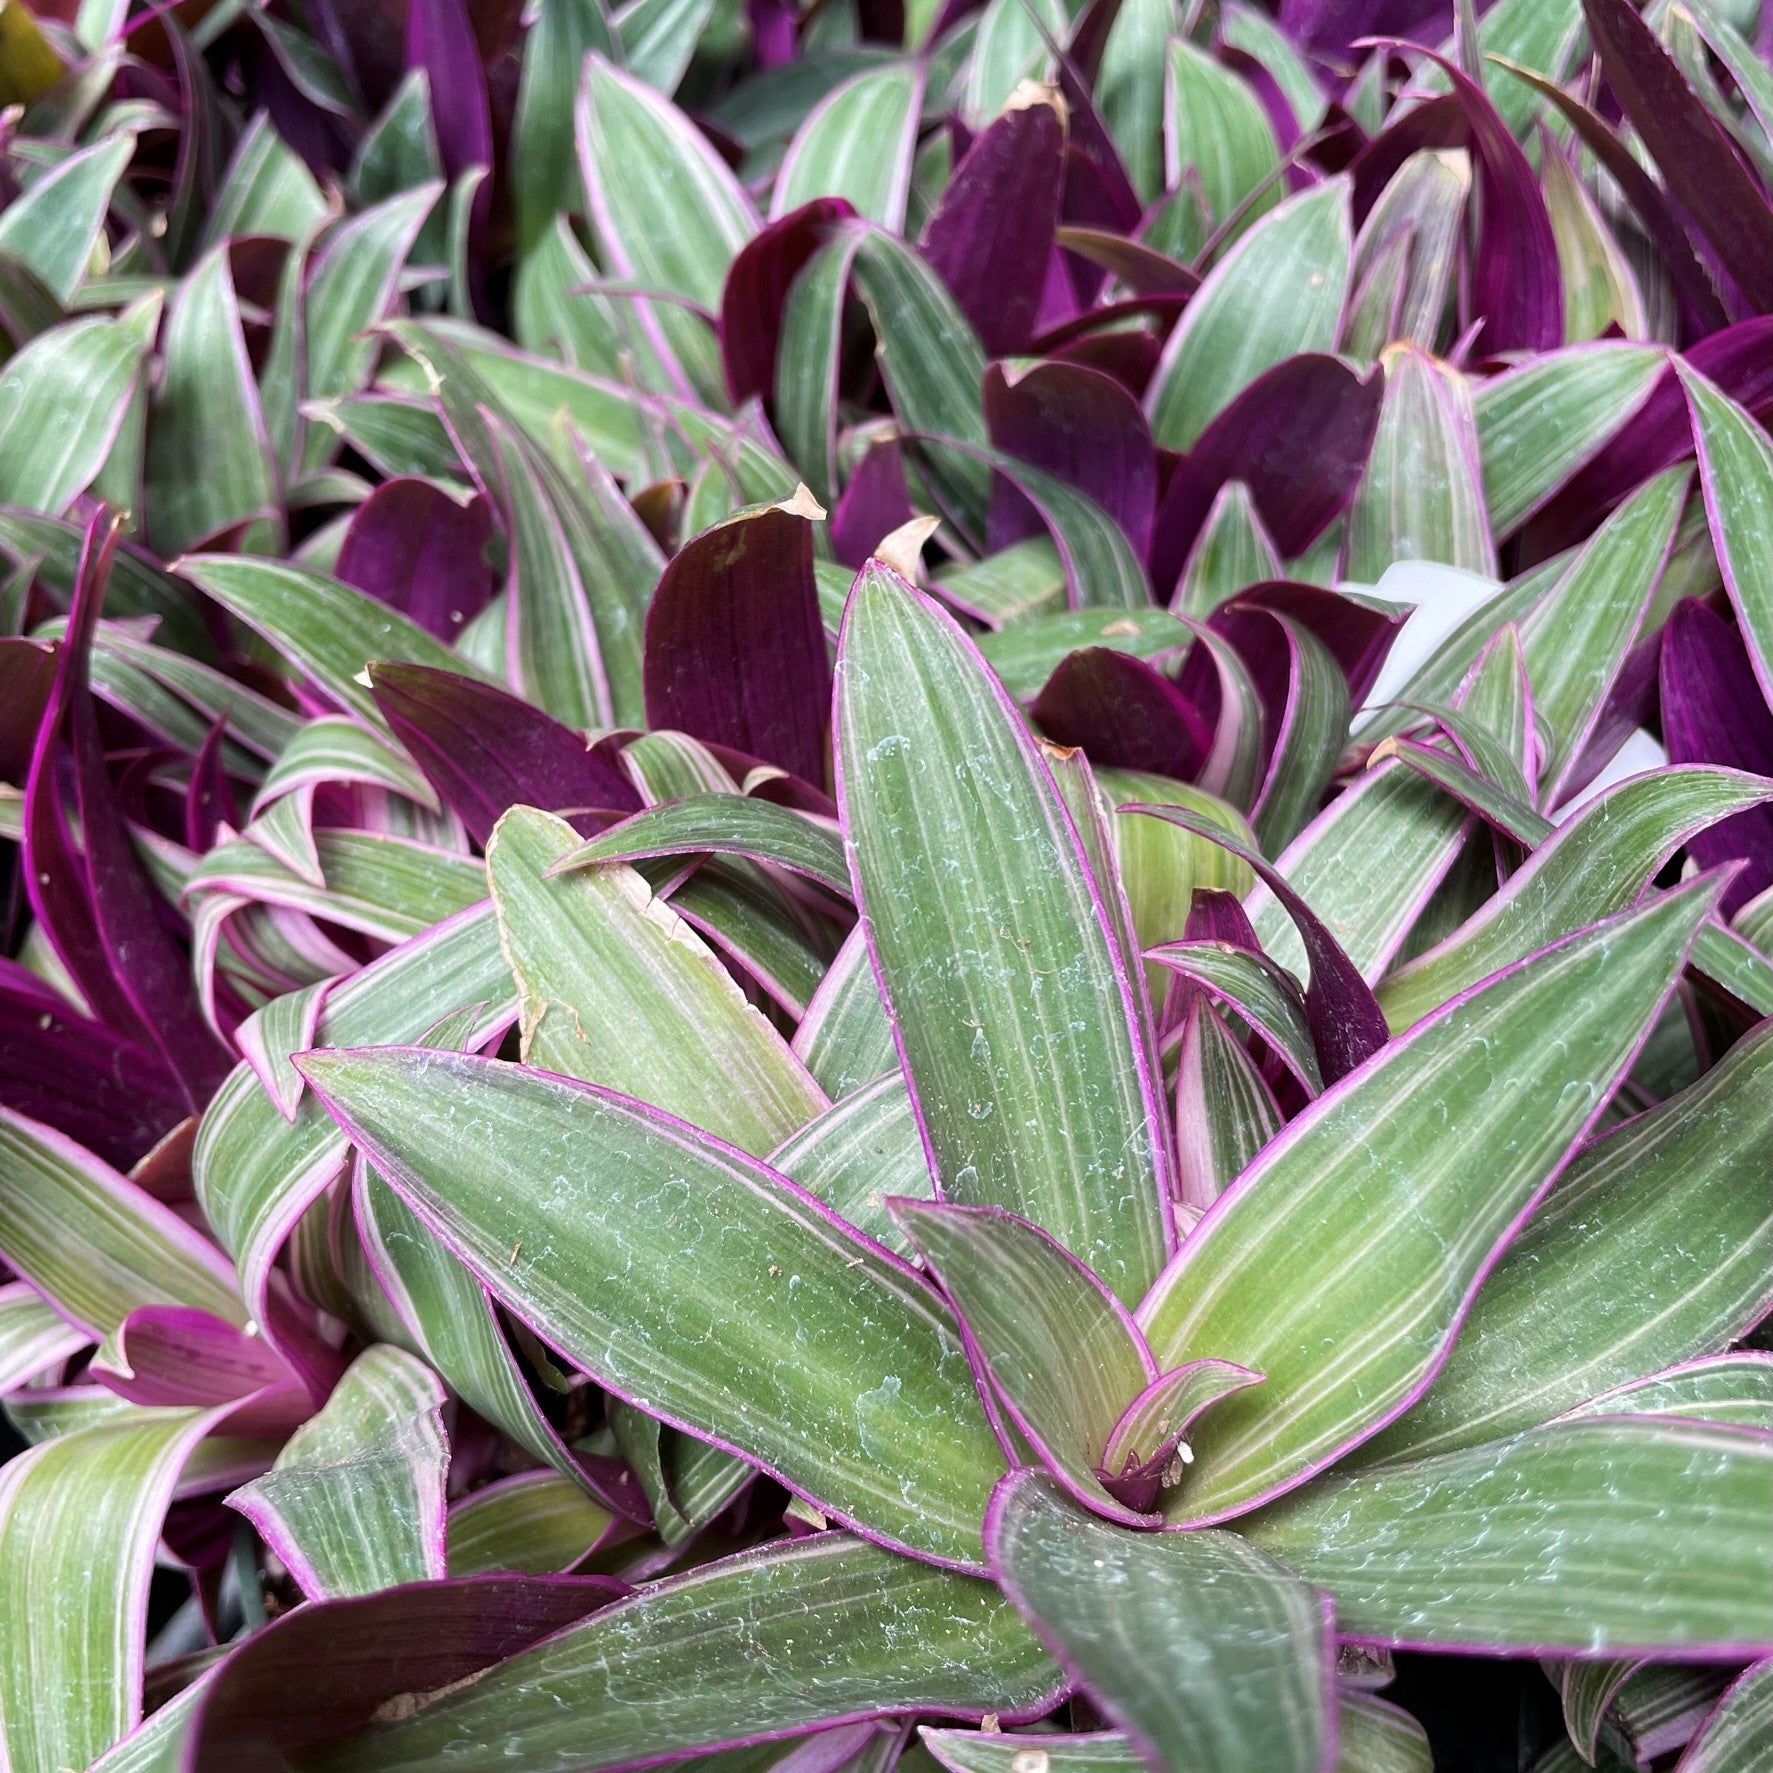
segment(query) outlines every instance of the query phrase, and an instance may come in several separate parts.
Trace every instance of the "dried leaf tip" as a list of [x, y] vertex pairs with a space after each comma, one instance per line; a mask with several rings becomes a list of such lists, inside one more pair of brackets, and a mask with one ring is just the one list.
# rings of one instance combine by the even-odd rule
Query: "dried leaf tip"
[[916, 516], [892, 531], [881, 540], [874, 549], [874, 555], [907, 580], [915, 584], [919, 581], [921, 570], [921, 549], [941, 524], [938, 516]]
[[1003, 114], [1021, 111], [1044, 104], [1055, 112], [1062, 126], [1068, 125], [1068, 107], [1062, 94], [1056, 86], [1025, 78], [1018, 83], [1003, 107]]

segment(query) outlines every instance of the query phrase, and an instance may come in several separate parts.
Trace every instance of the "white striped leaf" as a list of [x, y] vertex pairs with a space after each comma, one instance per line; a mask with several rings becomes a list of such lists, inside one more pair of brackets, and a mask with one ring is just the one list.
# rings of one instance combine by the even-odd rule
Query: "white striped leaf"
[[90, 1340], [84, 1331], [72, 1326], [24, 1280], [0, 1285], [0, 1395], [14, 1391], [81, 1349]]
[[1211, 420], [1260, 374], [1287, 357], [1303, 352], [1333, 350], [1344, 298], [1352, 247], [1348, 185], [1334, 178], [1289, 198], [1243, 235], [1200, 286], [1169, 339], [1145, 399], [1155, 441], [1167, 449], [1188, 450]]
[[175, 293], [167, 314], [161, 371], [150, 407], [145, 485], [147, 530], [156, 552], [167, 558], [222, 537], [241, 523], [277, 515], [280, 503], [277, 474], [246, 346], [226, 245], [208, 253]]
[[1414, 1462], [1321, 1479], [1239, 1525], [1253, 1540], [1332, 1593], [1340, 1629], [1351, 1636], [1401, 1645], [1592, 1655], [1765, 1654], [1773, 1641], [1773, 1538], [1766, 1533], [1766, 1499], [1773, 1482], [1773, 1438], [1734, 1429], [1647, 1416], [1568, 1423]]
[[1239, 224], [1244, 227], [1280, 200], [1285, 185], [1272, 177], [1279, 165], [1279, 152], [1268, 116], [1248, 83], [1183, 37], [1174, 37], [1169, 41], [1164, 96], [1165, 185], [1173, 190], [1189, 178], [1198, 179], [1212, 225], [1224, 224], [1247, 200], [1256, 199], [1242, 213]]
[[1773, 698], [1773, 444], [1755, 419], [1697, 371], [1678, 359], [1676, 363], [1692, 414], [1707, 513], [1719, 565], [1763, 694]]
[[889, 1199], [927, 1200], [933, 1198], [933, 1187], [921, 1135], [903, 1077], [896, 1066], [841, 1098], [769, 1154], [770, 1165], [828, 1206], [850, 1225], [898, 1254], [911, 1256], [912, 1245], [886, 1208]]
[[[514, 1066], [414, 1049], [312, 1054], [303, 1071], [377, 1169], [507, 1307], [619, 1397], [753, 1459], [826, 1511], [911, 1551], [966, 1566], [980, 1562], [979, 1520], [1003, 1459], [982, 1414], [951, 1320], [917, 1277], [757, 1161], [631, 1099]], [[686, 1238], [694, 1251], [696, 1285], [684, 1284]]]
[[921, 1253], [959, 1315], [980, 1384], [996, 1393], [986, 1407], [1003, 1406], [1068, 1494], [1091, 1510], [1129, 1526], [1149, 1520], [1108, 1493], [1098, 1475], [1121, 1413], [1157, 1376], [1124, 1308], [1066, 1251], [1038, 1228], [998, 1208], [898, 1202], [891, 1211]]
[[1440, 1368], [1481, 1278], [1621, 1077], [1673, 986], [1698, 925], [1715, 905], [1716, 883], [1704, 883], [1592, 928], [1489, 981], [1387, 1046], [1303, 1112], [1211, 1208], [1140, 1309], [1139, 1319], [1161, 1368], [1214, 1356], [1264, 1372], [1267, 1382], [1217, 1405], [1196, 1436], [1196, 1460], [1164, 1506], [1172, 1523], [1221, 1520], [1304, 1480], [1401, 1413]]
[[1505, 538], [1616, 433], [1649, 395], [1668, 360], [1661, 347], [1608, 341], [1544, 353], [1481, 385], [1473, 397], [1487, 508], [1494, 534]]
[[1483, 1284], [1446, 1365], [1424, 1399], [1362, 1451], [1375, 1458], [1416, 1457], [1495, 1439], [1541, 1422], [1645, 1374], [1727, 1348], [1773, 1305], [1773, 1202], [1756, 1182], [1773, 1129], [1773, 1027], [1762, 1026], [1683, 1093], [1585, 1147]]
[[1503, 889], [1446, 939], [1381, 982], [1376, 994], [1392, 1028], [1401, 1030], [1483, 978], [1579, 928], [1634, 902], [1670, 854], [1694, 833], [1773, 796], [1773, 784], [1741, 772], [1684, 765], [1629, 779], [1592, 799], [1540, 846]]
[[1007, 1479], [994, 1499], [988, 1532], [994, 1572], [1035, 1630], [1084, 1681], [1090, 1694], [1142, 1745], [1148, 1764], [1173, 1769], [1210, 1767], [1217, 1773], [1320, 1773], [1334, 1739], [1335, 1657], [1331, 1608], [1323, 1595], [1244, 1539], [1217, 1531], [1166, 1534], [1132, 1533], [1077, 1511], [1044, 1477], [1024, 1470]]
[[1773, 1764], [1773, 1657], [1757, 1661], [1731, 1685], [1682, 1756], [1676, 1773], [1766, 1773]]
[[1182, 1205], [1199, 1213], [1211, 1204], [1279, 1131], [1283, 1122], [1273, 1095], [1249, 1055], [1209, 1003], [1197, 997], [1183, 1026], [1176, 1069], [1175, 1119], [1178, 1142], [1178, 1199]]
[[934, 491], [964, 530], [982, 538], [990, 472], [981, 453], [990, 447], [981, 405], [985, 355], [974, 329], [935, 272], [912, 248], [880, 229], [863, 231], [855, 245], [852, 280], [873, 324], [878, 358], [894, 410], [904, 430], [925, 439], [946, 438], [970, 446], [973, 454], [943, 449], [939, 443], [920, 442], [917, 449]]
[[160, 1530], [180, 1472], [197, 1444], [227, 1411], [123, 1407], [116, 1418], [45, 1441], [0, 1467], [0, 1615], [8, 1624], [0, 1639], [0, 1760], [11, 1773], [59, 1773], [85, 1767], [141, 1720], [148, 1592]]
[[[755, 209], [731, 172], [690, 120], [668, 100], [593, 51], [587, 58], [575, 114], [581, 175], [609, 270], [643, 287], [683, 298], [707, 315], [718, 311], [727, 266], [759, 227]], [[698, 394], [718, 411], [725, 403], [725, 386], [713, 330], [700, 315], [670, 300], [642, 306]]]
[[98, 477], [118, 437], [135, 392], [145, 344], [125, 323], [83, 318], [49, 330], [16, 352], [0, 370], [0, 503], [57, 516]]
[[338, 1382], [324, 1407], [292, 1435], [269, 1472], [230, 1494], [227, 1502], [253, 1523], [311, 1601], [364, 1594], [403, 1583], [441, 1578], [445, 1573], [444, 1485], [450, 1450], [442, 1426], [443, 1386], [428, 1366], [399, 1349], [378, 1343], [359, 1355]]
[[157, 1304], [189, 1305], [238, 1324], [245, 1318], [231, 1266], [219, 1250], [169, 1208], [62, 1133], [0, 1107], [0, 1255], [44, 1295], [69, 1323], [97, 1341], [109, 1335], [136, 1308]]
[[386, 732], [386, 722], [361, 676], [371, 660], [395, 660], [480, 676], [463, 658], [401, 612], [329, 576], [289, 562], [228, 554], [197, 554], [180, 561], [179, 573], [264, 637], [283, 656], [315, 679], [332, 699], [378, 732]]
[[889, 1071], [899, 1074], [899, 1058], [862, 928], [853, 929], [829, 966], [796, 1031], [793, 1047], [834, 1103]]
[[614, 1517], [589, 1499], [579, 1486], [551, 1471], [527, 1471], [482, 1487], [451, 1507], [447, 1522], [448, 1574], [453, 1577], [499, 1571], [545, 1574], [569, 1570], [589, 1553], [609, 1528]]
[[1141, 1295], [1164, 1257], [1170, 1162], [1154, 1080], [1144, 1065], [1136, 993], [1072, 821], [1020, 714], [951, 617], [876, 561], [856, 581], [838, 654], [836, 720], [839, 791], [864, 925], [942, 1194], [951, 1200], [1003, 1206], [1043, 1227], [1082, 1260], [1124, 1301]]
[[1559, 806], [1629, 649], [1635, 641], [1672, 546], [1689, 482], [1689, 468], [1680, 464], [1651, 480], [1613, 511], [1550, 590], [1521, 621], [1520, 634], [1533, 694], [1534, 712], [1545, 751], [1539, 771], [1539, 805]]
[[1657, 1415], [1712, 1422], [1773, 1434], [1773, 1354], [1749, 1350], [1696, 1360], [1626, 1384], [1592, 1398], [1567, 1413], [1561, 1420], [1620, 1415]]
[[488, 846], [489, 868], [502, 943], [518, 983], [525, 1062], [638, 1098], [761, 1157], [825, 1108], [825, 1097], [785, 1043], [707, 949], [635, 871], [618, 862], [548, 878], [550, 869], [577, 850], [580, 841], [565, 821], [531, 808], [514, 808], [502, 817]]
[[[343, 1171], [347, 1143], [321, 1105], [304, 1095], [293, 1122], [286, 1122], [249, 1065], [241, 1064], [226, 1080], [203, 1115], [193, 1155], [193, 1181], [207, 1222], [240, 1264], [243, 1291], [260, 1321], [270, 1265], [306, 1207]], [[479, 1024], [482, 1031], [497, 1027], [514, 1012], [514, 989], [499, 947], [496, 922], [489, 906], [475, 908], [403, 944], [333, 987], [315, 1037], [320, 1047], [416, 1040], [443, 1017], [471, 1004], [490, 1003]]]
[[399, 1721], [378, 1724], [306, 1756], [315, 1773], [405, 1773], [445, 1764], [459, 1773], [506, 1773], [511, 1766], [572, 1767], [586, 1773], [721, 1744], [790, 1735], [857, 1716], [925, 1711], [977, 1718], [989, 1711], [1008, 1722], [1045, 1713], [1064, 1689], [1061, 1673], [993, 1585], [902, 1558], [843, 1534], [823, 1534], [729, 1558], [666, 1580], [557, 1634]]
[[835, 195], [849, 200], [860, 216], [896, 233], [903, 229], [924, 81], [920, 66], [905, 61], [866, 71], [837, 86], [811, 111], [795, 135], [776, 178], [771, 201], [772, 221], [816, 198]]
[[1394, 561], [1426, 558], [1493, 578], [1496, 570], [1495, 550], [1483, 501], [1470, 392], [1463, 377], [1407, 345], [1388, 354], [1384, 398], [1372, 448], [1348, 518], [1345, 572], [1356, 583], [1373, 584]]
[[135, 135], [120, 131], [101, 138], [92, 146], [71, 154], [8, 204], [0, 218], [0, 251], [33, 270], [57, 301], [67, 305], [83, 281], [93, 250], [110, 207], [114, 188], [135, 151]]

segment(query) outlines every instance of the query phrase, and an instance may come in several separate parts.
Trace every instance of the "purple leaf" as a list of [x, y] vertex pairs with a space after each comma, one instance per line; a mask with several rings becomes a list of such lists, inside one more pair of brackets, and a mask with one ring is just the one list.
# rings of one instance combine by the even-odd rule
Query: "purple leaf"
[[1592, 38], [1612, 90], [1655, 161], [1669, 191], [1708, 240], [1723, 267], [1758, 314], [1773, 311], [1773, 204], [1747, 167], [1722, 125], [1714, 118], [1648, 24], [1625, 0], [1582, 0]]
[[424, 67], [429, 78], [433, 118], [446, 176], [452, 181], [470, 166], [492, 166], [493, 146], [487, 78], [463, 0], [408, 0], [405, 56], [409, 67]]
[[1353, 63], [1352, 48], [1361, 37], [1381, 35], [1439, 43], [1451, 30], [1452, 6], [1449, 0], [1283, 0], [1279, 12], [1279, 25], [1293, 41], [1328, 62]]
[[1034, 329], [1043, 280], [1058, 221], [1066, 129], [1057, 106], [1043, 98], [1008, 110], [979, 135], [957, 167], [922, 235], [921, 250], [973, 326], [989, 356], [999, 356], [1025, 350]]
[[1311, 631], [1336, 659], [1348, 681], [1351, 703], [1358, 708], [1371, 688], [1406, 617], [1396, 613], [1385, 613], [1319, 586], [1301, 582], [1274, 579], [1238, 592], [1230, 608], [1258, 608], [1288, 617]]
[[[1693, 598], [1678, 602], [1663, 632], [1660, 671], [1663, 738], [1672, 763], [1714, 763], [1763, 775], [1773, 774], [1773, 716], [1764, 700], [1744, 644], [1734, 624]], [[1773, 808], [1762, 804], [1693, 834], [1686, 847], [1704, 870], [1737, 858], [1747, 862], [1725, 891], [1721, 909], [1726, 918], [1773, 882]]]
[[1248, 386], [1208, 426], [1191, 450], [1175, 465], [1158, 506], [1150, 552], [1152, 582], [1160, 598], [1169, 598], [1223, 484], [1235, 478], [1247, 484], [1262, 520], [1284, 558], [1299, 555], [1351, 501], [1378, 426], [1383, 377], [1375, 371], [1364, 382], [1340, 359], [1316, 353], [1298, 355], [1272, 367]]
[[444, 642], [453, 642], [465, 624], [488, 605], [499, 585], [485, 552], [493, 534], [492, 513], [484, 498], [477, 496], [464, 506], [431, 481], [401, 476], [383, 483], [351, 517], [336, 565], [335, 577], [406, 615]]
[[586, 738], [516, 696], [475, 680], [432, 667], [379, 661], [371, 667], [372, 694], [393, 731], [444, 801], [463, 821], [473, 839], [484, 846], [500, 815], [511, 805], [526, 804], [562, 814], [597, 810], [610, 815], [601, 824], [639, 809], [641, 800], [615, 758], [588, 746]]
[[754, 396], [767, 400], [773, 396], [783, 307], [794, 279], [839, 224], [856, 216], [852, 205], [842, 197], [824, 197], [808, 203], [767, 225], [740, 249], [729, 267], [723, 287], [718, 328], [727, 384], [735, 405]]
[[1689, 333], [1707, 334], [1725, 326], [1729, 320], [1710, 274], [1696, 253], [1680, 217], [1663, 191], [1606, 121], [1580, 100], [1537, 73], [1510, 63], [1509, 71], [1554, 105], [1619, 187], [1636, 212], [1662, 258], [1677, 291]]
[[1033, 719], [1055, 743], [1083, 749], [1097, 766], [1155, 773], [1185, 782], [1193, 781], [1212, 745], [1212, 732], [1202, 714], [1171, 680], [1146, 661], [1104, 646], [1072, 650], [1057, 666], [1032, 706]]
[[388, 1702], [465, 1681], [628, 1593], [627, 1585], [607, 1577], [494, 1575], [409, 1584], [362, 1597], [311, 1602], [275, 1621], [232, 1650], [198, 1703], [186, 1747], [185, 1773], [285, 1773], [289, 1754], [368, 1724]]
[[[24, 812], [27, 891], [38, 920], [89, 1005], [115, 1030], [160, 1056], [183, 1086], [191, 1110], [202, 1108], [228, 1068], [228, 1060], [202, 1017], [187, 958], [168, 928], [158, 896], [142, 867], [110, 782], [88, 679], [88, 661], [117, 533], [116, 523], [102, 505], [86, 528], [72, 609], [27, 785]], [[70, 810], [77, 815], [83, 850], [75, 851]], [[71, 780], [73, 809], [66, 799]]]
[[[992, 444], [1077, 487], [1109, 512], [1142, 557], [1149, 546], [1156, 496], [1157, 464], [1148, 422], [1139, 404], [1117, 380], [1082, 365], [1046, 362], [1012, 376], [1001, 363], [988, 367], [983, 384], [983, 409]], [[987, 527], [994, 548], [1045, 531], [1045, 525], [1018, 492], [1000, 476], [995, 478]]]
[[53, 644], [17, 637], [0, 638], [0, 779], [15, 783], [26, 779], [39, 729], [56, 677], [57, 649]]
[[1221, 889], [1196, 887], [1193, 891], [1183, 937], [1187, 941], [1221, 941], [1255, 954], [1262, 952], [1260, 942], [1241, 900], [1235, 893]]
[[134, 1309], [90, 1365], [93, 1378], [120, 1396], [146, 1406], [212, 1406], [242, 1399], [243, 1407], [228, 1419], [230, 1432], [238, 1436], [274, 1436], [288, 1433], [313, 1413], [313, 1400], [305, 1383], [262, 1336], [252, 1335], [205, 1311], [186, 1306], [152, 1305]]
[[1233, 839], [1222, 829], [1182, 807], [1139, 804], [1124, 809], [1163, 818], [1217, 844], [1246, 861], [1286, 909], [1298, 930], [1310, 963], [1310, 982], [1306, 992], [1307, 1017], [1326, 1087], [1349, 1073], [1384, 1045], [1390, 1035], [1387, 1023], [1372, 991], [1340, 944], [1280, 872], [1258, 853]]
[[830, 521], [830, 537], [837, 561], [858, 571], [883, 539], [915, 516], [909, 500], [900, 442], [894, 437], [871, 444], [838, 500]]
[[1564, 342], [1563, 284], [1549, 215], [1531, 163], [1481, 87], [1456, 64], [1434, 51], [1425, 51], [1447, 75], [1466, 120], [1477, 165], [1480, 223], [1476, 250], [1469, 269], [1467, 295], [1468, 321], [1482, 320], [1479, 347], [1488, 354], [1520, 349], [1549, 351]]
[[214, 723], [194, 759], [186, 797], [184, 839], [186, 847], [201, 855], [214, 844], [218, 825], [224, 823], [238, 829], [240, 819], [232, 789], [222, 765], [222, 745], [227, 723], [224, 715]]
[[157, 1054], [71, 1008], [56, 992], [15, 961], [0, 961], [0, 1104], [61, 1131], [117, 1169], [127, 1169], [190, 1114], [188, 1097]]
[[647, 612], [643, 683], [648, 724], [740, 749], [817, 784], [826, 780], [826, 741], [830, 715], [831, 669], [813, 574], [812, 502], [804, 493], [785, 503], [733, 517], [690, 541], [666, 566]]

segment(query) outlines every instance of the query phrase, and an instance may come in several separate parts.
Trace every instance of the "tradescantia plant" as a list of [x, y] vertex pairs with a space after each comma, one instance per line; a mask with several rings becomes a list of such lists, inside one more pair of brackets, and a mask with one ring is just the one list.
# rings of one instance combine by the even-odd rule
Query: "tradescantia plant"
[[683, 1762], [717, 1773], [1416, 1773], [1435, 1764], [1423, 1725], [1387, 1697], [1399, 1650], [1540, 1661], [1561, 1731], [1521, 1764], [1764, 1771], [1773, 1720], [1773, 317], [1773, 73], [1752, 7], [1586, 0], [1406, 5], [630, 0], [21, 5], [0, 4], [0, 550], [0, 823], [13, 876], [0, 981], [0, 1396], [16, 1449], [0, 1466], [0, 1766], [12, 1773], [569, 1773]]

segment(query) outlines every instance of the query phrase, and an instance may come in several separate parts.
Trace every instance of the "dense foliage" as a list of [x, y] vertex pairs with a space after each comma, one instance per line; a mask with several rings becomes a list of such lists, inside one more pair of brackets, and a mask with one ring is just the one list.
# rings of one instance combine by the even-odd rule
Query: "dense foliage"
[[10, 882], [0, 973], [0, 1395], [19, 1450], [0, 1467], [0, 1766], [12, 1773], [569, 1773], [693, 1759], [720, 1773], [1421, 1773], [1429, 1739], [1386, 1690], [1400, 1649], [1540, 1661], [1567, 1734], [1536, 1763], [1746, 1773], [1773, 1757], [1773, 436], [1773, 12], [1725, 0], [1086, 0], [533, 0], [4, 0], [0, 17], [0, 818]]

